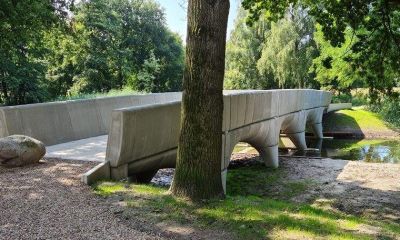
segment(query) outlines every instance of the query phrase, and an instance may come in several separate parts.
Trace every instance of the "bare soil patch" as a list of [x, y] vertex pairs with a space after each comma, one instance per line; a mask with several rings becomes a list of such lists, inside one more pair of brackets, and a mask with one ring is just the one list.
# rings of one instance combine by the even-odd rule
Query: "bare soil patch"
[[[385, 219], [400, 223], [400, 164], [380, 163], [368, 163], [357, 161], [335, 160], [327, 158], [323, 159], [313, 158], [298, 158], [280, 157], [280, 173], [283, 177], [266, 187], [266, 193], [279, 198], [283, 197], [281, 193], [286, 191], [284, 182], [301, 183], [305, 183], [304, 191], [301, 191], [288, 199], [295, 202], [309, 203], [332, 208], [347, 213], [366, 216], [378, 219]], [[257, 154], [239, 154], [233, 154], [233, 161], [231, 165], [237, 167], [255, 164], [258, 159]], [[292, 190], [296, 190], [296, 185], [294, 185]]]

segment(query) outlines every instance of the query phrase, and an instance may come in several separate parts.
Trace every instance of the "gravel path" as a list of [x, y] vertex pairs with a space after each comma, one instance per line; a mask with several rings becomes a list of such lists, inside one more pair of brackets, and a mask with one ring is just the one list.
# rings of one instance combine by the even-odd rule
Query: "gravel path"
[[143, 229], [149, 229], [146, 220], [134, 219], [126, 221], [118, 215], [118, 206], [113, 206], [104, 199], [91, 193], [89, 187], [84, 185], [80, 181], [80, 175], [91, 168], [96, 163], [48, 160], [38, 165], [27, 167], [11, 169], [0, 169], [0, 239], [130, 239], [164, 239], [156, 233]]

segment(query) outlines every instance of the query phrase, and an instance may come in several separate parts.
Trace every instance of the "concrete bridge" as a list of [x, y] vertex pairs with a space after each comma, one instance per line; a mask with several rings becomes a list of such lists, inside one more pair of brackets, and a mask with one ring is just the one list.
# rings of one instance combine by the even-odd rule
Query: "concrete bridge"
[[[142, 182], [149, 182], [158, 169], [175, 166], [175, 162], [180, 123], [181, 92], [156, 94], [136, 95], [85, 100], [65, 101], [61, 102], [25, 105], [0, 108], [0, 137], [16, 134], [23, 134], [39, 139], [52, 149], [51, 145], [79, 140], [75, 146], [83, 139], [99, 136], [108, 135], [105, 161], [84, 175], [83, 180], [87, 185], [101, 179], [120, 179], [128, 177], [133, 177]], [[321, 90], [256, 90], [224, 91], [223, 127], [220, 134], [223, 139], [223, 153], [221, 157], [221, 179], [225, 185], [227, 169], [234, 146], [239, 142], [246, 142], [257, 149], [266, 165], [270, 167], [278, 167], [278, 145], [280, 132], [285, 133], [299, 149], [306, 149], [305, 134], [305, 126], [309, 125], [317, 138], [322, 138], [322, 116], [331, 101], [331, 93], [322, 91]], [[72, 147], [71, 152], [80, 152]]]
[[[223, 153], [221, 157], [221, 179], [225, 187], [227, 169], [234, 146], [239, 142], [247, 142], [258, 151], [266, 166], [275, 168], [279, 166], [278, 157], [278, 149], [279, 135], [281, 131], [287, 135], [299, 149], [306, 149], [305, 134], [306, 123], [310, 126], [317, 138], [322, 138], [322, 116], [331, 101], [331, 93], [315, 90], [283, 90], [253, 91], [224, 91], [224, 100], [223, 127], [220, 134], [223, 139]], [[112, 114], [112, 121], [108, 138], [106, 161], [100, 164], [83, 176], [83, 181], [89, 184], [100, 179], [111, 179], [118, 180], [133, 176], [137, 181], [146, 182], [150, 181], [158, 169], [171, 167], [175, 166], [178, 139], [179, 135], [181, 101], [176, 101], [118, 109], [114, 110]]]

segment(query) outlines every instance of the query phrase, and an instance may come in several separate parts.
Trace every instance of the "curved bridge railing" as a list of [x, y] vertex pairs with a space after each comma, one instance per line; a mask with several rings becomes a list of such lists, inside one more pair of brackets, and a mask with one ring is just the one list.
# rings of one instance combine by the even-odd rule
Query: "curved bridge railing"
[[[224, 91], [223, 127], [221, 133], [223, 140], [223, 152], [221, 160], [221, 180], [225, 187], [227, 169], [234, 146], [239, 142], [247, 142], [256, 149], [267, 166], [272, 167], [278, 167], [278, 145], [280, 132], [284, 133], [292, 140], [296, 147], [302, 149], [306, 149], [305, 134], [306, 123], [310, 126], [316, 137], [322, 138], [322, 116], [331, 101], [331, 94], [325, 91], [301, 89], [302, 90], [260, 90]], [[179, 134], [181, 102], [177, 101], [164, 103], [139, 106], [114, 110], [112, 114], [112, 121], [108, 138], [106, 161], [83, 175], [83, 181], [88, 184], [101, 179], [113, 179], [117, 180], [133, 176], [138, 181], [146, 182], [151, 180], [158, 169], [175, 166], [176, 153]]]
[[33, 104], [14, 106], [0, 107], [0, 137], [4, 137], [15, 134], [20, 134], [33, 137], [41, 141], [47, 146], [87, 138], [108, 134], [111, 123], [111, 114], [114, 109], [167, 102], [181, 99], [181, 92], [143, 94], [111, 97], [107, 97], [92, 99], [61, 101], [57, 102]]

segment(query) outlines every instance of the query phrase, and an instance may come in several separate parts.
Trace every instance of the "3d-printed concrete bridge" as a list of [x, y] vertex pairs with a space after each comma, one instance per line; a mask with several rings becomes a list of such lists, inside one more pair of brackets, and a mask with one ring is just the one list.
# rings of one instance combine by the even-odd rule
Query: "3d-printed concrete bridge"
[[[86, 100], [80, 100], [50, 103], [26, 105], [0, 108], [0, 136], [5, 136], [13, 134], [22, 134], [34, 137], [49, 145], [68, 142], [81, 139], [108, 134], [107, 147], [105, 161], [101, 163], [83, 176], [83, 182], [90, 184], [100, 179], [113, 179], [117, 180], [129, 177], [134, 177], [140, 181], [150, 181], [158, 169], [175, 166], [176, 155], [180, 123], [181, 93], [164, 93], [158, 94], [137, 95]], [[220, 134], [223, 139], [223, 154], [221, 158], [221, 179], [225, 187], [227, 169], [234, 146], [239, 142], [247, 142], [256, 149], [267, 166], [272, 167], [278, 167], [278, 145], [280, 132], [285, 133], [299, 149], [306, 149], [305, 134], [306, 123], [310, 126], [317, 138], [322, 138], [322, 116], [331, 101], [331, 94], [325, 91], [301, 89], [302, 90], [258, 90], [224, 91], [223, 127]]]

